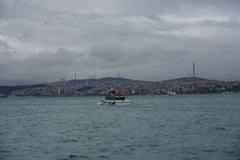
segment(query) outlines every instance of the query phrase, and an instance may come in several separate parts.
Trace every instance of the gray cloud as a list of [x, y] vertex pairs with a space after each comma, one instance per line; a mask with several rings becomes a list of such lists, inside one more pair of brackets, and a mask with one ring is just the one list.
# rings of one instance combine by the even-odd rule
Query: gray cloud
[[24, 83], [49, 82], [58, 80], [62, 78], [69, 79], [73, 77], [74, 72], [78, 72], [78, 78], [87, 78], [93, 75], [98, 77], [107, 76], [116, 76], [119, 72], [128, 77], [137, 79], [160, 80], [182, 76], [186, 76], [191, 73], [191, 63], [195, 60], [199, 75], [206, 78], [226, 80], [240, 79], [238, 60], [240, 47], [238, 43], [240, 39], [240, 2], [236, 0], [214, 0], [210, 1], [206, 0], [201, 1], [189, 0], [158, 1], [152, 0], [134, 0], [130, 1], [104, 0], [100, 3], [96, 0], [87, 1], [83, 0], [12, 0], [6, 1], [0, 0], [0, 84], [13, 83]]
[[8, 6], [4, 3], [5, 2], [1, 0], [0, 3], [0, 19], [4, 18], [8, 16], [8, 10], [9, 12]]

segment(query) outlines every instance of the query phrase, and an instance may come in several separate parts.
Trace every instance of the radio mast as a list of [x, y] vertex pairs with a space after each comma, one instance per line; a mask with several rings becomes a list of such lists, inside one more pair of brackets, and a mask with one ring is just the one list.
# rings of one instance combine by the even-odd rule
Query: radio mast
[[194, 62], [192, 63], [193, 67], [193, 72], [192, 76], [195, 77], [195, 63]]

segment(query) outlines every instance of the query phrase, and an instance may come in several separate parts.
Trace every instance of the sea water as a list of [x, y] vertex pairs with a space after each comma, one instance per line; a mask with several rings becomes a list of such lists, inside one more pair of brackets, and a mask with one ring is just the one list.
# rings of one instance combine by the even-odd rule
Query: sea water
[[206, 94], [204, 95], [188, 95], [166, 96], [139, 96], [129, 97], [133, 104], [127, 106], [118, 106], [112, 105], [102, 106], [96, 105], [101, 101], [101, 97], [25, 97], [0, 98], [0, 160], [91, 160], [103, 160], [107, 159], [112, 160], [240, 160], [240, 94], [230, 94], [226, 95], [214, 94]]

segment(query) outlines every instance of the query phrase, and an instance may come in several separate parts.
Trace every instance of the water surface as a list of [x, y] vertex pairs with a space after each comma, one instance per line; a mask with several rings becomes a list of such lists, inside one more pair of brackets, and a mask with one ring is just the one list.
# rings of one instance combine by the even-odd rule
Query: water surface
[[130, 97], [134, 104], [128, 106], [98, 106], [101, 97], [48, 97], [40, 98], [36, 97], [16, 98], [0, 98], [0, 160], [62, 160], [93, 159], [102, 160], [106, 159], [121, 160], [169, 160], [173, 159], [188, 160], [240, 160], [240, 94], [219, 95], [214, 94], [212, 95], [184, 95], [172, 97], [170, 96], [142, 96]]

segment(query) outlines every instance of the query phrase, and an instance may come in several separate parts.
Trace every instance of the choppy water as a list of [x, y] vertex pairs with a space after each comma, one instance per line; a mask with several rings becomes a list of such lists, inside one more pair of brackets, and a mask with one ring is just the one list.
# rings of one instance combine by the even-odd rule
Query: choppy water
[[172, 160], [176, 159], [185, 160], [240, 160], [240, 94], [232, 94], [230, 95], [191, 95], [170, 97], [168, 96], [149, 96], [129, 97], [134, 103], [130, 106], [98, 106], [97, 104], [102, 97], [76, 97], [54, 98], [4, 98], [0, 99], [0, 160], [63, 160], [94, 159], [103, 160], [107, 159], [130, 160]]

